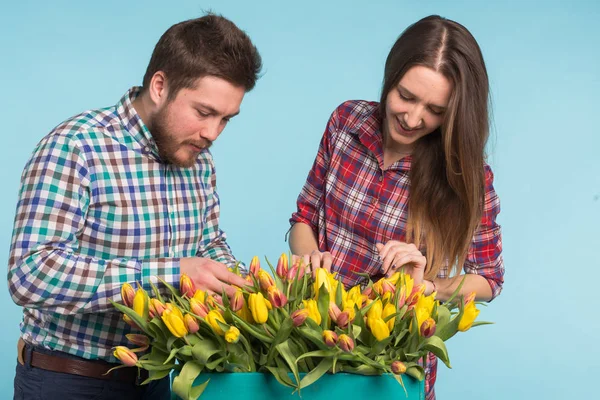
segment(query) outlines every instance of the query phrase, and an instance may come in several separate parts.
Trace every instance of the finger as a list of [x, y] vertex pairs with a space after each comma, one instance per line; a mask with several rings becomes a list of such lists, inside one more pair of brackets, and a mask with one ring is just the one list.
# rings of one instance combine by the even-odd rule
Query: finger
[[330, 252], [325, 252], [324, 254], [323, 252], [322, 265], [322, 266], [326, 271], [331, 272], [333, 260], [333, 258]]
[[397, 262], [399, 266], [403, 266], [407, 264], [412, 264], [412, 269], [424, 269], [426, 262], [426, 258], [419, 254], [410, 253], [412, 254], [406, 254], [398, 258]]
[[319, 268], [321, 267], [321, 253], [316, 251], [313, 251], [310, 256], [311, 267], [312, 271], [314, 271]]
[[305, 267], [307, 267], [307, 271], [310, 272], [310, 255], [306, 254], [302, 256], [302, 260], [303, 264], [301, 264]]
[[376, 248], [379, 253], [381, 252], [384, 247], [385, 246], [381, 243], [377, 242], [376, 244]]
[[393, 253], [389, 253], [383, 260], [381, 271], [383, 274], [387, 274], [395, 263], [394, 261], [398, 254], [394, 252]]
[[383, 259], [388, 256], [390, 252], [391, 252], [395, 249], [396, 251], [405, 248], [406, 244], [402, 242], [401, 242], [393, 240], [389, 241], [385, 244], [380, 252], [380, 257]]

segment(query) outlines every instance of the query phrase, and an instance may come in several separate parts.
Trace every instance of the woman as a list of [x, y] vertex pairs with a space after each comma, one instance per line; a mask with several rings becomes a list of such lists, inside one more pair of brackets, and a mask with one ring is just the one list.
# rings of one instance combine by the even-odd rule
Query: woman
[[[494, 175], [484, 160], [484, 150], [488, 135], [488, 77], [480, 48], [468, 30], [458, 23], [436, 16], [430, 16], [419, 21], [405, 30], [395, 43], [386, 60], [382, 92], [380, 102], [346, 101], [333, 112], [322, 139], [316, 159], [298, 199], [298, 210], [291, 217], [290, 247], [294, 255], [302, 256], [314, 266], [322, 266], [337, 271], [346, 286], [353, 286], [364, 279], [356, 273], [367, 273], [375, 279], [401, 268], [412, 275], [416, 284], [425, 283], [427, 295], [435, 291], [439, 300], [447, 299], [465, 276], [462, 294], [475, 292], [478, 300], [490, 301], [500, 293], [504, 274], [500, 228], [495, 222], [499, 209], [499, 201], [492, 184]], [[436, 373], [436, 358], [430, 356], [427, 368], [426, 391], [428, 400], [435, 398], [433, 387]]]

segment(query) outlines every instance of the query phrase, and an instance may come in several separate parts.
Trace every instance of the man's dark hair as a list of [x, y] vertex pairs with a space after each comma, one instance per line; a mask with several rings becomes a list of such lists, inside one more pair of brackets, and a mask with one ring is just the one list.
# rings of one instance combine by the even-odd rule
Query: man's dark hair
[[224, 79], [234, 85], [245, 88], [246, 93], [254, 87], [262, 66], [261, 56], [246, 33], [241, 30], [232, 22], [224, 17], [213, 14], [209, 14], [200, 18], [184, 21], [169, 28], [162, 36], [156, 45], [143, 80], [143, 91], [147, 90], [155, 73], [161, 71], [165, 73], [169, 89], [169, 99], [173, 100], [180, 89], [187, 88], [193, 88], [195, 82], [200, 78], [207, 76], [212, 76]]

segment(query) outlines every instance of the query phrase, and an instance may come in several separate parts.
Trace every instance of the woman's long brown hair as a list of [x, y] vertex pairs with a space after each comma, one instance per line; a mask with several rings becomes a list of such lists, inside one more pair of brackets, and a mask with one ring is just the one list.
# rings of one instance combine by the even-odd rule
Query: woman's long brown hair
[[474, 233], [480, 223], [485, 191], [484, 153], [489, 131], [488, 102], [489, 87], [487, 73], [479, 45], [467, 29], [456, 22], [437, 16], [430, 16], [419, 21], [407, 28], [398, 39], [391, 50], [386, 61], [380, 109], [381, 115], [385, 119], [385, 105], [387, 96], [409, 69], [416, 65], [426, 66], [440, 73], [452, 82], [453, 89], [442, 126], [416, 143], [412, 155], [412, 166], [410, 172], [410, 192], [408, 208], [407, 241], [413, 242], [420, 248], [425, 250], [427, 259], [426, 278], [431, 279], [437, 275], [442, 267], [448, 266], [454, 274], [463, 266]]

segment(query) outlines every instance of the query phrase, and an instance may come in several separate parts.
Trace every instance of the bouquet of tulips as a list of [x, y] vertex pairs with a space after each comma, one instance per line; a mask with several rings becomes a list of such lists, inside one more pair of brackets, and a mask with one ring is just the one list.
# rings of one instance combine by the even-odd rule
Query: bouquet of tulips
[[[187, 275], [181, 275], [179, 290], [165, 282], [167, 296], [152, 284], [153, 298], [141, 286], [136, 289], [126, 283], [122, 288], [123, 304], [113, 303], [128, 323], [144, 333], [127, 335], [128, 340], [137, 347], [132, 349], [122, 346], [114, 348], [114, 355], [126, 366], [137, 366], [150, 372], [147, 382], [165, 377], [173, 370], [179, 370], [173, 382], [173, 391], [184, 399], [197, 399], [208, 383], [192, 386], [201, 372], [270, 372], [280, 384], [299, 390], [313, 383], [326, 373], [342, 372], [369, 375], [392, 374], [403, 387], [402, 375], [406, 374], [419, 380], [424, 378], [423, 359], [430, 351], [450, 368], [445, 341], [458, 332], [486, 322], [474, 322], [478, 314], [473, 294], [464, 298], [456, 295], [444, 303], [437, 301], [434, 293], [425, 297], [423, 284], [415, 285], [411, 276], [400, 272], [385, 278], [346, 290], [335, 274], [321, 268], [309, 274], [301, 263], [290, 266], [287, 254], [282, 254], [274, 268], [267, 260], [271, 273], [261, 268], [258, 257], [253, 258], [246, 276], [248, 287], [238, 288], [234, 296], [212, 296], [196, 288]], [[240, 275], [238, 267], [232, 271]], [[144, 353], [139, 359], [136, 353]]]

